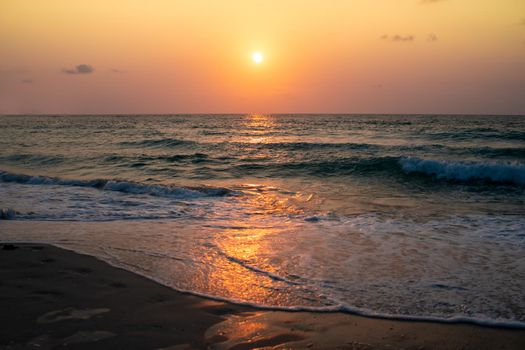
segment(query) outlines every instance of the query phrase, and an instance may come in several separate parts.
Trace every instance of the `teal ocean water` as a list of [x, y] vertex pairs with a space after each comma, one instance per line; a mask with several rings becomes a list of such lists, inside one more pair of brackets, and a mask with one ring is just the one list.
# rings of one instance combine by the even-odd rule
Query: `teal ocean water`
[[466, 321], [525, 328], [525, 116], [287, 115], [201, 115], [123, 116], [0, 116], [0, 210], [0, 239], [6, 241], [30, 241], [51, 243], [96, 256], [112, 264], [129, 269], [182, 291], [269, 308], [345, 311], [385, 317]]

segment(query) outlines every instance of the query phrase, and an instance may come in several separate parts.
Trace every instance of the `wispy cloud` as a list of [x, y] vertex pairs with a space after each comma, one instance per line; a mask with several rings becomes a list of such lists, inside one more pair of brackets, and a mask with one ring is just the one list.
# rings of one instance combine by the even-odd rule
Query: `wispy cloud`
[[66, 74], [90, 74], [94, 72], [94, 68], [91, 66], [87, 64], [80, 64], [78, 65], [72, 69], [63, 69], [62, 72]]
[[432, 4], [445, 1], [446, 0], [420, 0], [420, 3], [425, 4]]
[[437, 35], [433, 33], [429, 33], [427, 37], [427, 42], [434, 42], [438, 41], [438, 39]]
[[33, 80], [31, 79], [23, 79], [19, 82], [26, 84], [34, 83], [33, 82]]
[[381, 38], [382, 40], [394, 42], [411, 42], [415, 40], [415, 37], [412, 35], [398, 35], [400, 34], [390, 35], [385, 34], [381, 36]]
[[112, 68], [111, 67], [110, 72], [115, 73], [127, 73], [125, 72], [127, 71], [114, 68]]

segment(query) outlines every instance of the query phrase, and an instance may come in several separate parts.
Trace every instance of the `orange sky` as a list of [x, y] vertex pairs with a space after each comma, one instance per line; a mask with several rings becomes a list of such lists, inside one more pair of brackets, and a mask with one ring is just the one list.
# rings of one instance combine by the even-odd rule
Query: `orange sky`
[[[255, 113], [452, 113], [525, 114], [525, 0], [520, 0], [267, 0], [261, 1], [239, 0], [125, 0], [0, 0], [0, 113]], [[265, 59], [259, 66], [250, 59], [254, 51], [263, 52]]]

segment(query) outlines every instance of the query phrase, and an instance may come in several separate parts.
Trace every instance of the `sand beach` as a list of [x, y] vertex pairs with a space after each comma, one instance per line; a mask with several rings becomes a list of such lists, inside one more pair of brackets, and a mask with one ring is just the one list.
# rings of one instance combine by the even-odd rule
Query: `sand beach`
[[465, 324], [449, 324], [384, 320], [339, 313], [316, 313], [269, 311], [212, 300], [178, 292], [130, 272], [113, 267], [92, 257], [48, 245], [36, 244], [2, 244], [0, 251], [0, 345], [2, 349], [251, 349], [259, 348], [276, 349], [523, 349], [525, 345], [525, 330], [484, 327]]

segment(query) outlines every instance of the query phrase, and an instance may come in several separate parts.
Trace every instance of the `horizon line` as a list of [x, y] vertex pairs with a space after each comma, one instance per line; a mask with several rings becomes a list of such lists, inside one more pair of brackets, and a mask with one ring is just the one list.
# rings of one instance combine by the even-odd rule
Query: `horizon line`
[[230, 115], [234, 116], [247, 115], [266, 115], [270, 116], [297, 115], [328, 115], [343, 116], [347, 115], [352, 116], [388, 116], [386, 115], [395, 116], [521, 116], [525, 117], [525, 113], [498, 114], [496, 113], [481, 114], [475, 113], [367, 113], [345, 112], [338, 112], [334, 113], [328, 112], [308, 112], [304, 113], [300, 112], [276, 113], [246, 113], [240, 112], [230, 113], [226, 112], [222, 113], [201, 113], [197, 112], [185, 113], [155, 113], [150, 112], [146, 113], [18, 113], [0, 114], [0, 117], [21, 116], [183, 116], [202, 116], [206, 115], [213, 116], [225, 116]]

